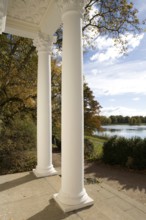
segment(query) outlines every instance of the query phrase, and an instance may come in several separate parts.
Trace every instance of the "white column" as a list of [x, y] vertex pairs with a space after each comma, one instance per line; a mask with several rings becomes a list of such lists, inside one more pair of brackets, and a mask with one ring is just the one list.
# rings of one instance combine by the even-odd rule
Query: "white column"
[[83, 120], [83, 86], [82, 63], [82, 30], [81, 32], [82, 27], [81, 10], [83, 5], [81, 3], [84, 1], [75, 0], [61, 1], [59, 0], [58, 3], [62, 10], [63, 30], [63, 43], [62, 84], [62, 169], [61, 188], [58, 194], [54, 194], [54, 198], [60, 206], [65, 212], [73, 210], [87, 206], [93, 204], [93, 200], [88, 196], [84, 187], [84, 160], [83, 162], [84, 154], [83, 150], [84, 146], [84, 136], [83, 129], [84, 131]]
[[51, 51], [53, 40], [53, 36], [52, 38], [47, 35], [45, 35], [41, 33], [39, 33], [37, 37], [34, 40], [34, 47], [35, 45], [38, 53], [38, 71], [37, 92], [37, 164], [36, 169], [33, 170], [36, 176], [38, 177], [42, 177], [56, 174], [56, 170], [54, 168], [52, 164], [52, 126], [51, 105]]

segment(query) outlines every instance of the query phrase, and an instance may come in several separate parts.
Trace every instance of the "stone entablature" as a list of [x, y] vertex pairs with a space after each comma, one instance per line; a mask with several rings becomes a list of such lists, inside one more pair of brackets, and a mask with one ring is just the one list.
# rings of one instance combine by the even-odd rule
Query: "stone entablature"
[[[40, 31], [44, 33], [49, 35], [53, 35], [57, 29], [58, 29], [61, 24], [61, 16], [59, 12], [58, 14], [58, 9], [55, 0], [0, 0], [0, 32], [4, 32], [16, 35], [33, 39], [36, 37], [38, 32]], [[3, 22], [2, 15], [4, 11], [2, 6], [7, 4], [5, 3], [8, 2], [7, 12], [6, 15], [7, 17], [6, 22]], [[2, 29], [2, 25], [3, 23], [3, 27]]]

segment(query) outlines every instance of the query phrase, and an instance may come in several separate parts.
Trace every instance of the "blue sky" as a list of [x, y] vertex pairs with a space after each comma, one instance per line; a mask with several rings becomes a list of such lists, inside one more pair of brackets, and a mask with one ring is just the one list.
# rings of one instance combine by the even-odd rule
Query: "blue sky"
[[[146, 116], [146, 33], [141, 33], [134, 38], [133, 34], [127, 34], [128, 46], [128, 53], [126, 56], [120, 53], [119, 54], [120, 48], [114, 47], [112, 39], [107, 39], [104, 37], [98, 37], [95, 42], [96, 46], [96, 49], [90, 50], [84, 54], [84, 71], [85, 79], [89, 86], [92, 90], [96, 99], [98, 100], [102, 107], [102, 111], [101, 114], [107, 116], [120, 114], [125, 116], [128, 115], [130, 116], [135, 115], [142, 115]], [[139, 10], [138, 17], [142, 19], [146, 18], [146, 2], [144, 1], [133, 0], [135, 7]]]

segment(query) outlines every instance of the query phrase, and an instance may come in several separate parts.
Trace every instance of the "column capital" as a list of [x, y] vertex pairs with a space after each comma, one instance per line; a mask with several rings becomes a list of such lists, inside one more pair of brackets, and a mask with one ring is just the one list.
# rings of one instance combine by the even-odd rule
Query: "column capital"
[[84, 6], [87, 0], [57, 0], [57, 4], [60, 11], [61, 11], [62, 17], [66, 12], [70, 12], [72, 11], [80, 13], [81, 17], [84, 11]]
[[45, 34], [41, 32], [40, 31], [34, 40], [33, 39], [33, 44], [36, 48], [38, 52], [48, 52], [50, 55], [52, 52], [52, 48], [54, 41], [55, 43], [54, 38], [54, 36], [52, 36]]

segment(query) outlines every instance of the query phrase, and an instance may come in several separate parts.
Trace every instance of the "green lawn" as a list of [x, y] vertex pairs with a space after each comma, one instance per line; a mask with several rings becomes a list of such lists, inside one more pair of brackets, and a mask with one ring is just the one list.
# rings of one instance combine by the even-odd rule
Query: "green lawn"
[[106, 140], [105, 139], [94, 136], [86, 136], [84, 137], [88, 139], [93, 143], [94, 147], [94, 151], [93, 156], [94, 157], [90, 158], [91, 160], [98, 159], [100, 160], [102, 158], [103, 152], [103, 145], [105, 141], [106, 143]]

